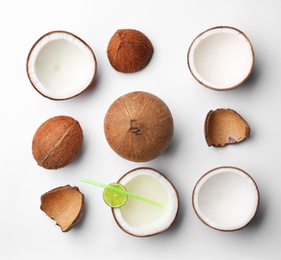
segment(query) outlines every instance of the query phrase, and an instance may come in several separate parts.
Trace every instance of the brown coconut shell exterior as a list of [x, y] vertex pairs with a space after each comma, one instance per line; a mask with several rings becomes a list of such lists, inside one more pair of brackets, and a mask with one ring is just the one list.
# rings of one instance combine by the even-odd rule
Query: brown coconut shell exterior
[[84, 212], [84, 194], [80, 192], [79, 188], [75, 186], [73, 188], [69, 185], [58, 187], [47, 192], [41, 196], [41, 204], [40, 209], [46, 213], [51, 219], [55, 220], [57, 225], [60, 226], [63, 232], [67, 232], [73, 227], [82, 219]]
[[156, 172], [168, 181], [171, 185], [176, 193], [177, 197], [177, 203], [178, 201], [177, 207], [177, 211], [175, 216], [172, 222], [165, 228], [157, 232], [145, 235], [140, 235], [134, 234], [130, 232], [121, 225], [118, 221], [115, 214], [115, 210], [114, 208], [110, 209], [112, 210], [112, 214], [116, 223], [119, 227], [122, 230], [126, 233], [132, 236], [139, 237], [141, 238], [154, 236], [162, 233], [168, 230], [173, 224], [176, 220], [178, 216], [180, 207], [180, 203], [179, 194], [175, 186], [174, 185], [167, 177], [157, 170], [153, 168], [147, 167], [140, 167], [133, 169], [124, 174], [118, 181], [118, 183], [126, 176], [132, 172], [133, 172], [140, 169], [147, 169], [152, 170]]
[[37, 130], [34, 135], [32, 143], [32, 153], [34, 158], [37, 162], [39, 166], [41, 166], [46, 169], [56, 169], [64, 167], [71, 163], [78, 155], [81, 151], [83, 140], [83, 132], [81, 127], [78, 121], [71, 117], [67, 116], [56, 116], [45, 121]]
[[225, 109], [221, 108], [216, 110], [210, 110], [206, 117], [204, 130], [205, 134], [205, 138], [208, 145], [209, 146], [221, 147], [230, 144], [234, 144], [242, 141], [245, 139], [250, 137], [250, 127], [246, 121], [235, 111], [231, 109]]
[[107, 48], [107, 52], [108, 58], [110, 63], [114, 69], [120, 72], [126, 73], [130, 73], [138, 71], [144, 68], [149, 62], [153, 54], [153, 48], [152, 44], [148, 38], [141, 32], [137, 30], [131, 29], [118, 29], [114, 34], [110, 40]]
[[126, 159], [137, 162], [144, 162], [149, 161], [157, 157], [164, 152], [171, 142], [174, 128], [172, 115], [168, 107], [161, 99], [154, 95], [143, 91], [136, 91], [124, 95], [115, 100], [109, 108], [104, 119], [104, 129], [106, 138], [110, 146], [117, 154]]

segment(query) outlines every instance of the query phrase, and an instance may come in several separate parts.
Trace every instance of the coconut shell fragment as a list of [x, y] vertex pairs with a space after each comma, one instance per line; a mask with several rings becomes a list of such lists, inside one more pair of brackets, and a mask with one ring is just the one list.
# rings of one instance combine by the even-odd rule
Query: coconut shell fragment
[[221, 147], [230, 144], [234, 144], [242, 141], [245, 139], [250, 137], [250, 127], [246, 121], [235, 111], [231, 109], [222, 109], [212, 110], [207, 114], [205, 122], [205, 138], [208, 145], [209, 146]]
[[130, 73], [138, 71], [144, 68], [149, 62], [152, 56], [153, 52], [153, 47], [149, 39], [141, 32], [137, 30], [131, 29], [118, 29], [114, 34], [110, 40], [107, 48], [107, 52], [108, 58], [110, 63], [114, 69], [120, 72], [126, 73]]
[[32, 151], [34, 159], [37, 161], [38, 165], [44, 168], [49, 169], [56, 169], [64, 167], [71, 163], [78, 155], [81, 151], [83, 140], [83, 132], [81, 127], [78, 121], [71, 117], [67, 116], [56, 116], [45, 121], [37, 130], [34, 135], [32, 143]]
[[41, 196], [41, 207], [40, 205], [41, 210], [45, 212], [51, 219], [55, 220], [57, 225], [60, 226], [63, 232], [67, 232], [73, 227], [82, 219], [84, 210], [84, 196], [76, 186], [72, 187], [69, 185], [64, 186], [60, 187], [50, 190]]
[[126, 159], [136, 162], [145, 162], [154, 159], [164, 152], [171, 142], [174, 127], [172, 115], [168, 107], [161, 99], [154, 95], [143, 91], [136, 91], [124, 95], [115, 100], [109, 108], [104, 119], [104, 129], [106, 138], [110, 146], [117, 154]]

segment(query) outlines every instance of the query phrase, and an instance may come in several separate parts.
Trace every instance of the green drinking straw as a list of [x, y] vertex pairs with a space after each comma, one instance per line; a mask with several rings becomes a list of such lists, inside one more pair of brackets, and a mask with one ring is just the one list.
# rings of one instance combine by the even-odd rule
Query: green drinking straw
[[137, 195], [123, 190], [119, 189], [115, 187], [98, 182], [82, 178], [81, 177], [80, 181], [90, 184], [105, 188], [105, 189], [109, 189], [113, 191], [117, 192], [121, 194], [126, 195], [133, 198], [140, 200], [144, 202], [146, 202], [159, 207], [164, 208], [164, 204], [163, 206], [162, 204], [148, 199]]

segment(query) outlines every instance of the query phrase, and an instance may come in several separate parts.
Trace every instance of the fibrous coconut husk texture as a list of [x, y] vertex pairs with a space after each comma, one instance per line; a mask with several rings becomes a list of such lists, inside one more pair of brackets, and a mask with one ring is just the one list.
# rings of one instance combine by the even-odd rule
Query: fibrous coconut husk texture
[[78, 121], [68, 116], [56, 116], [44, 122], [37, 130], [33, 138], [32, 145], [32, 150], [33, 156], [39, 165], [47, 169], [56, 169], [64, 167], [73, 161], [77, 157], [81, 150], [83, 141], [83, 134], [82, 129]]
[[76, 186], [72, 187], [69, 185], [59, 187], [51, 190], [47, 192], [41, 196], [41, 207], [40, 205], [41, 210], [45, 212], [51, 219], [55, 220], [57, 225], [60, 226], [63, 232], [67, 232], [73, 227], [82, 219], [84, 211], [84, 196]]
[[117, 154], [126, 159], [137, 162], [143, 162], [151, 160], [157, 157], [164, 152], [171, 142], [174, 128], [172, 115], [168, 107], [161, 99], [154, 95], [146, 92], [136, 91], [124, 95], [114, 101], [108, 110], [104, 120], [104, 129], [106, 138], [110, 146]]
[[234, 144], [242, 141], [245, 139], [250, 137], [250, 127], [246, 121], [235, 111], [231, 109], [223, 109], [222, 108], [215, 110], [210, 110], [206, 117], [205, 124], [205, 138], [208, 145], [209, 146], [221, 147], [230, 144]]
[[108, 45], [107, 52], [108, 58], [113, 68], [119, 72], [130, 73], [138, 71], [144, 68], [149, 62], [152, 56], [153, 52], [153, 48], [152, 44], [145, 34], [137, 30], [131, 29], [118, 29], [114, 34], [110, 40]]

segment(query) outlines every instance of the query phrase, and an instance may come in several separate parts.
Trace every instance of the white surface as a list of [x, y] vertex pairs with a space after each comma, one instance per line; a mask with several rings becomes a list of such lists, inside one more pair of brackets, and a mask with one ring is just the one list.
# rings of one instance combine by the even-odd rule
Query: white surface
[[[219, 260], [248, 259], [258, 259], [276, 260], [281, 258], [280, 236], [281, 202], [280, 189], [281, 177], [280, 166], [281, 92], [280, 83], [281, 51], [280, 16], [281, 4], [279, 0], [256, 1], [250, 0], [223, 1], [219, 0], [173, 1], [147, 0], [137, 1], [127, 0], [33, 1], [29, 0], [23, 1], [2, 1], [0, 21], [1, 25], [1, 124], [1, 172], [0, 193], [1, 203], [0, 226], [0, 259], [17, 259], [114, 259], [213, 259]], [[101, 199], [102, 189], [79, 182], [82, 177], [108, 183], [116, 180], [127, 171], [140, 166], [150, 166], [162, 172], [174, 183], [180, 193], [181, 205], [179, 217], [171, 229], [161, 235], [143, 239], [132, 237], [121, 231], [114, 222], [110, 210]], [[174, 117], [175, 131], [173, 142], [165, 154], [148, 163], [132, 163], [117, 156], [109, 147], [103, 134], [103, 119], [107, 109], [114, 100], [121, 95], [134, 90], [144, 90], [157, 95], [167, 103]], [[51, 101], [38, 94], [29, 83], [25, 69], [26, 58], [30, 48], [40, 36], [55, 29], [67, 30], [82, 38], [92, 47], [97, 57], [98, 71], [94, 87], [78, 97], [65, 101]], [[199, 177], [208, 170], [221, 165], [233, 165], [245, 170], [256, 180], [261, 193], [261, 203], [257, 216], [251, 224], [243, 230], [232, 233], [223, 233], [207, 227], [196, 216], [191, 205], [192, 189]], [[242, 86], [234, 90], [222, 92], [213, 91], [199, 85], [190, 74], [187, 65], [187, 52], [190, 42], [203, 30], [218, 25], [229, 25], [244, 31], [253, 44], [256, 56], [256, 63], [250, 79]], [[84, 149], [79, 159], [67, 167], [56, 171], [48, 171], [37, 166], [31, 154], [31, 141], [38, 126], [47, 119], [58, 114], [70, 115], [79, 120], [84, 131]], [[145, 33], [153, 44], [155, 51], [150, 64], [138, 73], [126, 75], [116, 72], [109, 64], [106, 54], [107, 42], [118, 28], [135, 28]], [[86, 196], [85, 216], [81, 223], [67, 233], [63, 233], [40, 209], [40, 196], [48, 190], [64, 184], [77, 185]], [[205, 141], [203, 128], [205, 117], [209, 110], [221, 107], [234, 109], [246, 119], [252, 129], [251, 138], [241, 143], [220, 148], [208, 147]]]

